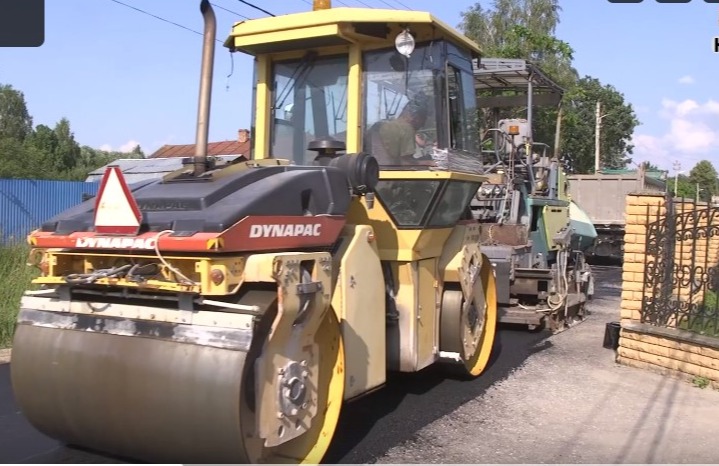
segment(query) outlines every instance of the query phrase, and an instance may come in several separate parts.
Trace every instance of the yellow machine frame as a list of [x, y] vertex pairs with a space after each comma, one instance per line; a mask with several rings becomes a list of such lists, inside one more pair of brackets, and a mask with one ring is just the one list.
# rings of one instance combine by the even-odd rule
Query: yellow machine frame
[[[366, 235], [377, 236], [371, 248], [364, 245], [354, 260], [351, 253], [342, 259], [341, 271], [352, 270], [357, 283], [373, 283], [363, 289], [384, 289], [380, 261], [391, 261], [393, 273], [398, 277], [397, 299], [401, 317], [397, 334], [386, 335], [384, 314], [371, 309], [384, 309], [384, 297], [379, 293], [359, 293], [351, 302], [341, 299], [350, 291], [340, 279], [335, 286], [333, 304], [341, 323], [347, 361], [345, 399], [350, 399], [384, 383], [386, 379], [385, 352], [389, 369], [416, 372], [440, 359], [440, 319], [443, 291], [456, 289], [469, 301], [479, 292], [486, 301], [486, 329], [481, 344], [481, 360], [471, 363], [470, 372], [476, 376], [483, 370], [492, 347], [496, 322], [496, 305], [493, 299], [494, 282], [490, 263], [479, 251], [479, 227], [475, 224], [462, 224], [448, 228], [426, 229], [397, 229], [386, 209], [377, 204], [368, 209], [366, 199], [358, 199], [350, 208], [347, 223], [370, 226]], [[444, 39], [478, 57], [481, 51], [478, 45], [427, 12], [353, 8], [328, 8], [302, 13], [238, 22], [234, 26], [224, 46], [254, 56], [256, 65], [254, 128], [252, 153], [255, 160], [269, 158], [272, 97], [271, 72], [273, 62], [301, 57], [309, 48], [315, 50], [319, 57], [342, 54], [349, 56], [347, 103], [346, 153], [360, 153], [363, 145], [362, 122], [363, 105], [362, 64], [363, 52], [393, 45], [393, 38], [405, 28], [411, 28], [417, 42]], [[486, 179], [476, 173], [424, 170], [381, 170], [380, 180], [441, 179], [482, 182]], [[473, 266], [482, 270], [480, 279], [468, 288], [462, 283], [469, 271], [461, 268], [473, 257]], [[363, 33], [360, 27], [374, 24], [387, 25], [390, 41]]]

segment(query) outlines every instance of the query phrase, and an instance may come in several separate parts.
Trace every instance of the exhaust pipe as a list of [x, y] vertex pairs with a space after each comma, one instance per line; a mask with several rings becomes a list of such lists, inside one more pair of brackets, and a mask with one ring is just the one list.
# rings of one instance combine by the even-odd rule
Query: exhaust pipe
[[208, 143], [210, 108], [212, 89], [213, 71], [216, 34], [216, 18], [209, 0], [202, 0], [200, 6], [200, 10], [203, 16], [204, 22], [204, 29], [200, 85], [197, 120], [195, 156], [193, 162], [195, 176], [198, 176], [205, 172], [208, 147]]

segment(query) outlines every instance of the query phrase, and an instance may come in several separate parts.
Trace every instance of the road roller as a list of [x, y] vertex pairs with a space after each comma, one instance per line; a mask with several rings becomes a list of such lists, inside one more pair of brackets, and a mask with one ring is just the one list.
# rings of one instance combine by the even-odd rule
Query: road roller
[[383, 387], [392, 372], [418, 372], [434, 364], [446, 368], [448, 376], [470, 379], [481, 375], [488, 365], [497, 326], [496, 288], [493, 267], [480, 248], [480, 227], [469, 205], [483, 182], [472, 63], [481, 58], [478, 45], [426, 12], [332, 7], [327, 1], [315, 1], [310, 11], [235, 23], [224, 45], [232, 52], [253, 56], [252, 154], [227, 162], [207, 156], [216, 20], [209, 1], [200, 2], [204, 25], [195, 155], [163, 178], [129, 184], [118, 167], [108, 166], [96, 196], [46, 221], [28, 236], [31, 251], [28, 264], [38, 270], [34, 285], [22, 298], [13, 342], [12, 385], [21, 412], [36, 429], [66, 444], [138, 461], [168, 463], [320, 463], [330, 444], [344, 403]]

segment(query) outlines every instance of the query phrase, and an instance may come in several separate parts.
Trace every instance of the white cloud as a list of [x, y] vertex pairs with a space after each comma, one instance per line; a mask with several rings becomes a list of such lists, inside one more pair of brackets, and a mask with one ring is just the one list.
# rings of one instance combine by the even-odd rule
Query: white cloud
[[679, 101], [668, 99], [662, 99], [659, 115], [667, 124], [664, 134], [658, 135], [636, 132], [633, 137], [634, 151], [634, 157], [635, 162], [649, 161], [666, 169], [671, 168], [674, 160], [682, 161], [682, 170], [687, 171], [697, 162], [702, 159], [707, 159], [716, 164], [719, 162], [719, 108], [719, 101], [710, 99], [703, 103], [690, 99]]
[[689, 75], [685, 75], [678, 79], [678, 82], [681, 84], [687, 84], [685, 85], [693, 84], [695, 81], [693, 77]]
[[104, 144], [100, 146], [100, 150], [110, 152], [114, 151], [123, 152], [131, 152], [136, 146], [141, 144], [135, 140], [130, 140], [124, 144], [123, 144], [116, 148], [114, 148], [109, 144]]
[[140, 145], [138, 141], [132, 140], [131, 140], [126, 143], [120, 146], [118, 150], [121, 152], [131, 152], [136, 146]]

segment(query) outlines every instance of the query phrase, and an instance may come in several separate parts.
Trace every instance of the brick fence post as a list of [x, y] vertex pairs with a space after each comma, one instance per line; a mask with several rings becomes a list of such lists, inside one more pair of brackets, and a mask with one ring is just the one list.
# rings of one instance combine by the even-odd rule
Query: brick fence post
[[626, 196], [625, 217], [624, 255], [622, 280], [621, 311], [621, 323], [639, 322], [641, 318], [642, 300], [644, 296], [644, 277], [646, 262], [646, 244], [647, 224], [660, 218], [666, 214], [666, 201], [664, 193], [648, 192], [632, 193]]
[[[621, 310], [621, 327], [616, 358], [617, 363], [681, 377], [699, 383], [710, 383], [719, 390], [719, 335], [703, 334], [683, 328], [686, 323], [677, 322], [675, 317], [694, 312], [695, 317], [701, 313], [691, 309], [705, 302], [704, 289], [711, 277], [706, 275], [711, 267], [716, 267], [719, 254], [719, 225], [715, 225], [715, 215], [719, 223], [719, 215], [702, 204], [698, 205], [686, 199], [671, 199], [674, 215], [667, 218], [667, 201], [663, 193], [644, 193], [630, 193], [626, 198], [625, 217], [626, 221]], [[659, 274], [672, 273], [671, 277], [657, 276], [659, 282], [645, 288], [646, 272]], [[642, 319], [644, 310], [658, 312], [659, 321]], [[647, 255], [647, 230], [655, 232], [651, 238], [653, 247]], [[654, 292], [661, 292], [663, 296], [657, 296], [659, 302], [648, 303]], [[652, 263], [662, 265], [658, 267], [651, 267]], [[651, 222], [658, 222], [656, 226], [651, 226]]]

